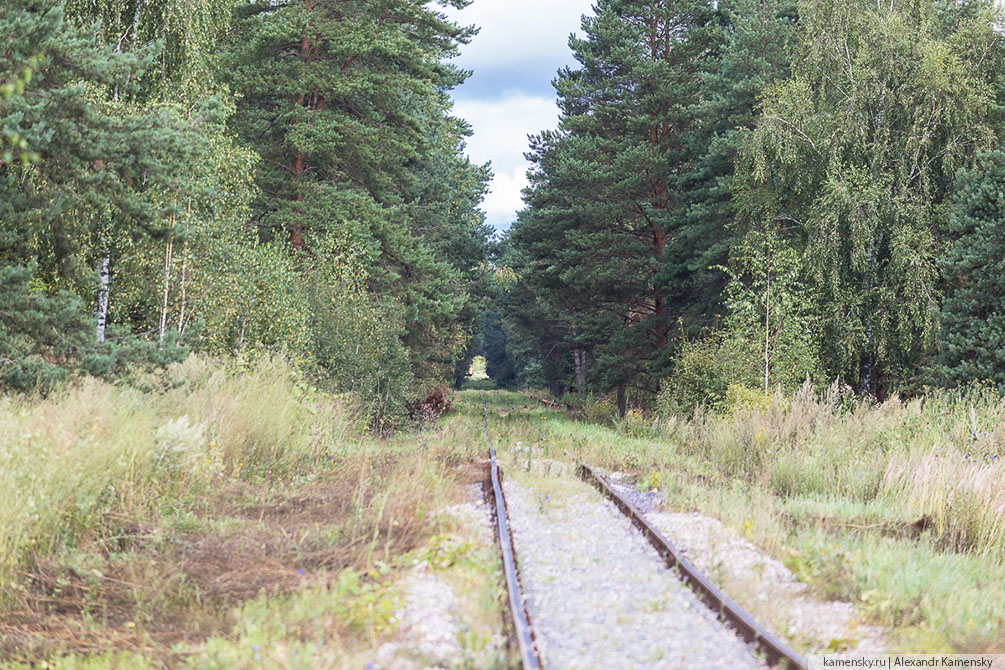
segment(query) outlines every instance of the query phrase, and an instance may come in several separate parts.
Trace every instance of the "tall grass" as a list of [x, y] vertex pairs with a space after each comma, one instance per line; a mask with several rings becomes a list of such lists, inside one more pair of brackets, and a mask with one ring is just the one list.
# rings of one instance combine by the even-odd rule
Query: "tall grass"
[[114, 533], [116, 524], [127, 518], [144, 518], [167, 498], [176, 499], [208, 489], [220, 477], [243, 478], [288, 476], [350, 448], [350, 415], [338, 399], [312, 391], [281, 359], [263, 359], [237, 368], [195, 357], [156, 380], [159, 390], [140, 390], [86, 379], [45, 399], [0, 396], [0, 607], [11, 604], [26, 587], [24, 577], [34, 557], [50, 554], [74, 543], [84, 534]]
[[673, 416], [663, 419], [663, 429], [684, 451], [711, 461], [719, 472], [765, 486], [782, 498], [801, 496], [868, 503], [877, 502], [932, 527], [949, 549], [970, 551], [1000, 560], [1005, 554], [1005, 399], [979, 386], [962, 392], [938, 392], [905, 402], [895, 397], [879, 405], [851, 399], [833, 387], [821, 396], [807, 386], [790, 399], [777, 394], [758, 401], [736, 404], [728, 411], [712, 413], [698, 411], [686, 420]]

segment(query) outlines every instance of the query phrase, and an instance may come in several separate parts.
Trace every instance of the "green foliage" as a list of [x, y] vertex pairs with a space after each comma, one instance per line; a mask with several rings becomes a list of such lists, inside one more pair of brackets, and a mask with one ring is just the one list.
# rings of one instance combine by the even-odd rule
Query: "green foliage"
[[115, 331], [102, 343], [94, 339], [94, 325], [89, 311], [77, 296], [67, 291], [57, 291], [50, 295], [40, 289], [34, 266], [9, 266], [0, 267], [0, 353], [0, 387], [15, 390], [48, 392], [56, 383], [81, 373], [112, 380], [133, 375], [139, 369], [161, 368], [186, 358], [188, 351], [175, 335], [159, 343], [146, 342]]
[[955, 239], [942, 258], [940, 263], [946, 282], [946, 296], [942, 309], [941, 354], [942, 371], [948, 381], [959, 384], [975, 380], [986, 380], [1005, 388], [1005, 241], [1005, 151], [1000, 148], [982, 155], [974, 169], [960, 172], [957, 177], [956, 207], [951, 218], [952, 235]]
[[[14, 68], [6, 67], [0, 71], [0, 104], [1, 105], [16, 95], [22, 96], [36, 69], [45, 63], [45, 53], [36, 53], [28, 56], [26, 60], [19, 69], [13, 61]], [[0, 162], [9, 164], [19, 161], [23, 167], [27, 167], [30, 162], [37, 161], [39, 157], [37, 153], [31, 151], [27, 140], [15, 131], [4, 127], [0, 132], [0, 137], [3, 141], [0, 145]]]
[[726, 347], [720, 334], [708, 334], [703, 337], [691, 340], [683, 339], [677, 347], [673, 370], [663, 384], [657, 403], [657, 410], [660, 416], [688, 415], [697, 407], [718, 407], [724, 401], [731, 382], [734, 378], [737, 361], [726, 354]]
[[644, 393], [653, 391], [670, 364], [673, 346], [668, 332], [675, 321], [692, 336], [713, 323], [722, 298], [723, 276], [711, 267], [725, 263], [734, 234], [731, 188], [736, 157], [754, 122], [757, 95], [764, 86], [787, 73], [794, 10], [788, 3], [732, 2], [716, 4], [699, 0], [664, 5], [638, 2], [600, 2], [595, 17], [584, 17], [583, 38], [570, 42], [580, 67], [560, 71], [556, 82], [562, 114], [559, 130], [533, 138], [527, 207], [512, 230], [509, 261], [524, 286], [512, 293], [507, 317], [523, 348], [535, 354], [553, 389], [561, 388], [569, 372], [580, 372], [575, 384], [605, 391], [630, 385]]
[[400, 312], [379, 302], [365, 291], [349, 289], [317, 272], [308, 279], [308, 308], [310, 316], [308, 349], [315, 377], [327, 386], [351, 394], [369, 420], [373, 428], [379, 432], [387, 432], [400, 423], [407, 411], [407, 402], [417, 391], [407, 349], [401, 340], [404, 329]]
[[[790, 78], [767, 91], [762, 115], [748, 148], [751, 159], [741, 191], [747, 211], [761, 220], [769, 219], [798, 229], [805, 246], [803, 258], [817, 292], [821, 317], [824, 360], [828, 373], [853, 383], [864, 393], [884, 393], [889, 379], [903, 381], [933, 348], [938, 322], [938, 277], [934, 261], [937, 245], [935, 234], [945, 222], [953, 173], [993, 140], [993, 128], [989, 125], [991, 85], [1002, 50], [990, 5], [947, 26], [927, 0], [876, 6], [859, 0], [813, 1], [800, 4], [799, 53]], [[975, 52], [987, 53], [988, 60], [973, 57]]]
[[156, 53], [150, 49], [127, 55], [106, 47], [95, 50], [84, 32], [67, 22], [61, 3], [44, 4], [15, 0], [0, 8], [0, 31], [8, 41], [10, 58], [3, 61], [18, 66], [44, 52], [47, 66], [31, 77], [22, 94], [5, 101], [0, 109], [0, 127], [21, 146], [31, 150], [32, 165], [0, 161], [0, 258], [25, 262], [37, 255], [41, 273], [65, 288], [76, 288], [88, 280], [86, 268], [94, 268], [88, 244], [94, 240], [103, 248], [114, 238], [126, 240], [160, 232], [173, 206], [166, 195], [178, 187], [182, 166], [191, 154], [196, 128], [171, 107], [126, 106], [107, 102], [112, 90], [128, 90], [134, 79], [142, 75]]
[[385, 4], [369, 0], [272, 3], [263, 0], [243, 6], [220, 73], [242, 96], [230, 126], [262, 157], [255, 174], [260, 191], [252, 212], [265, 238], [284, 242], [295, 259], [320, 255], [329, 239], [345, 239], [336, 262], [366, 271], [351, 280], [374, 295], [362, 302], [394, 304], [400, 339], [416, 375], [431, 381], [443, 380], [466, 346], [477, 317], [476, 292], [488, 234], [476, 209], [488, 174], [460, 157], [468, 127], [449, 116], [450, 103], [444, 91], [463, 81], [464, 74], [444, 62], [470, 34], [418, 0], [401, 1], [391, 12]]
[[[489, 172], [464, 158], [467, 124], [453, 117], [447, 92], [467, 75], [446, 62], [474, 32], [449, 22], [438, 10], [416, 0], [398, 3], [392, 11], [372, 0], [232, 4], [215, 0], [65, 0], [49, 3], [15, 0], [0, 8], [0, 216], [0, 266], [11, 273], [5, 285], [32, 313], [4, 320], [5, 380], [19, 388], [50, 384], [79, 370], [115, 376], [128, 359], [157, 362], [183, 338], [198, 349], [223, 353], [245, 348], [281, 348], [332, 388], [351, 393], [381, 431], [400, 419], [419, 382], [439, 383], [468, 344], [486, 293], [488, 232], [478, 208]], [[108, 343], [100, 344], [104, 327], [86, 326], [92, 299], [98, 323], [109, 322]], [[21, 274], [31, 264], [31, 288]], [[128, 329], [142, 337], [120, 339]]]
[[[895, 3], [733, 0], [707, 4], [699, 1], [667, 5], [600, 1], [571, 46], [579, 66], [562, 70], [556, 81], [562, 115], [558, 129], [532, 138], [526, 207], [511, 232], [506, 260], [520, 281], [509, 293], [505, 313], [511, 355], [560, 393], [587, 357], [590, 389], [643, 392], [671, 373], [682, 387], [663, 391], [677, 410], [722, 401], [727, 378], [751, 388], [794, 390], [808, 377], [815, 383], [837, 378], [863, 394], [884, 398], [892, 389], [917, 390], [936, 356], [942, 290], [963, 297], [977, 258], [999, 255], [993, 246], [972, 241], [954, 211], [977, 205], [952, 196], [968, 188], [953, 175], [1004, 136], [1005, 44], [1000, 35], [1002, 12], [989, 0], [955, 3], [908, 0]], [[968, 339], [963, 320], [943, 328], [944, 356], [984, 360], [979, 369], [959, 367], [953, 381], [993, 374], [997, 321], [993, 316]], [[667, 324], [682, 324], [681, 342], [716, 328], [723, 330], [695, 347], [675, 352]], [[994, 310], [965, 296], [972, 306], [954, 305], [945, 317], [972, 308], [974, 323]], [[948, 241], [962, 238], [941, 269], [956, 278], [943, 282], [936, 259]], [[679, 27], [666, 42], [645, 37], [665, 21]], [[971, 270], [959, 270], [961, 245], [975, 245]], [[1002, 291], [984, 282], [984, 297], [992, 302]], [[734, 360], [728, 367], [713, 360], [716, 351]], [[980, 169], [961, 180], [982, 180]]]
[[807, 378], [820, 379], [818, 320], [803, 274], [799, 254], [790, 241], [782, 238], [778, 230], [753, 229], [733, 248], [731, 268], [726, 269], [731, 281], [726, 287], [725, 352], [734, 358], [735, 380], [753, 388], [760, 387], [766, 392], [779, 387], [787, 393], [798, 389]]

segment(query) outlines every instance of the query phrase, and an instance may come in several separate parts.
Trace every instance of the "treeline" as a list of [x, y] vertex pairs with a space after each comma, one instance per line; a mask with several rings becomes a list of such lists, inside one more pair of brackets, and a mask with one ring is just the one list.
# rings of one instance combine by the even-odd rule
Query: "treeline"
[[[43, 390], [80, 372], [113, 377], [180, 358], [193, 349], [219, 353], [258, 347], [283, 348], [322, 381], [354, 395], [372, 411], [376, 422], [393, 421], [424, 386], [446, 380], [474, 330], [484, 291], [488, 230], [478, 209], [488, 176], [487, 168], [470, 164], [463, 152], [469, 127], [451, 114], [449, 91], [467, 76], [447, 61], [473, 35], [421, 0], [4, 0], [0, 13], [0, 387]], [[466, 0], [443, 0], [439, 5], [464, 6]]]
[[530, 181], [525, 207], [507, 240], [507, 263], [519, 277], [502, 300], [507, 353], [495, 362], [522, 382], [581, 392], [617, 392], [622, 413], [630, 396], [680, 409], [723, 401], [731, 385], [768, 391], [837, 380], [872, 398], [979, 379], [1005, 385], [1005, 153], [998, 143], [1005, 134], [1005, 21], [992, 0], [802, 0], [685, 0], [661, 2], [597, 0], [594, 16], [584, 17], [581, 37], [570, 42], [578, 66], [561, 70], [555, 82], [561, 113], [559, 128], [532, 138]]

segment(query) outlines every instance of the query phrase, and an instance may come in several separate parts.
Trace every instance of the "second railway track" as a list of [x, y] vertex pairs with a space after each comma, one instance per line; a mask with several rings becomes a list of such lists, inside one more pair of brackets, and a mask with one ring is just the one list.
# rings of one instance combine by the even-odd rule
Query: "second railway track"
[[727, 597], [685, 559], [628, 499], [620, 495], [599, 472], [582, 463], [575, 474], [601, 491], [606, 500], [598, 500], [582, 482], [567, 476], [556, 493], [534, 492], [515, 480], [503, 485], [501, 468], [489, 434], [488, 408], [483, 399], [485, 440], [490, 454], [490, 480], [486, 482], [486, 495], [493, 510], [503, 563], [511, 634], [522, 668], [624, 670], [631, 668], [717, 667], [728, 668], [806, 668], [805, 661]]

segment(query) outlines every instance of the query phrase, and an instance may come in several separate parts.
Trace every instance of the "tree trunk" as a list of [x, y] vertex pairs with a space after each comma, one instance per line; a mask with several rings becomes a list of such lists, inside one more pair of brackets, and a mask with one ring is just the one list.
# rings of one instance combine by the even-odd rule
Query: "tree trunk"
[[563, 395], [561, 383], [556, 379], [549, 379], [549, 392], [554, 399], [559, 399]]
[[764, 352], [764, 392], [769, 393], [769, 382], [770, 360], [769, 356], [770, 336], [770, 317], [771, 281], [770, 250], [769, 251], [769, 258], [767, 272], [767, 279], [765, 305], [765, 329]]
[[98, 263], [99, 279], [99, 287], [97, 297], [95, 310], [96, 320], [96, 336], [98, 342], [104, 342], [109, 302], [110, 290], [110, 251], [106, 250]]
[[166, 246], [164, 278], [164, 285], [162, 305], [162, 311], [160, 323], [159, 336], [160, 341], [163, 341], [166, 332], [169, 296], [170, 280], [170, 271], [172, 262], [173, 250], [173, 239], [169, 238]]
[[626, 394], [627, 388], [627, 382], [623, 381], [618, 383], [617, 392], [618, 417], [623, 419], [626, 415], [627, 409], [627, 398]]
[[[176, 223], [176, 218], [173, 211], [169, 219], [169, 225], [170, 235], [167, 241], [166, 247], [164, 273], [164, 286], [162, 304], [162, 311], [159, 332], [159, 340], [162, 342], [166, 333], [171, 273], [171, 267], [173, 260], [173, 249], [174, 241], [173, 234]], [[174, 197], [173, 206], [177, 207], [177, 197]]]
[[582, 395], [586, 393], [586, 386], [585, 371], [587, 355], [586, 352], [577, 349], [572, 353], [574, 354], [575, 376], [576, 380], [577, 392]]
[[188, 235], [190, 231], [192, 204], [192, 198], [190, 195], [188, 202], [186, 211], [187, 215], [185, 233], [185, 238], [183, 242], [182, 255], [182, 264], [180, 278], [180, 306], [178, 324], [178, 333], [184, 333], [187, 299], [187, 272], [188, 250]]
[[[299, 222], [290, 224], [288, 232], [290, 245], [294, 250], [301, 251], [303, 248], [303, 225]], [[305, 172], [304, 157], [302, 153], [296, 153], [294, 157], [293, 173], [294, 179], [299, 181], [303, 176]], [[298, 201], [302, 199], [302, 195], [299, 191], [299, 183], [294, 199]], [[299, 214], [299, 210], [295, 210]]]

